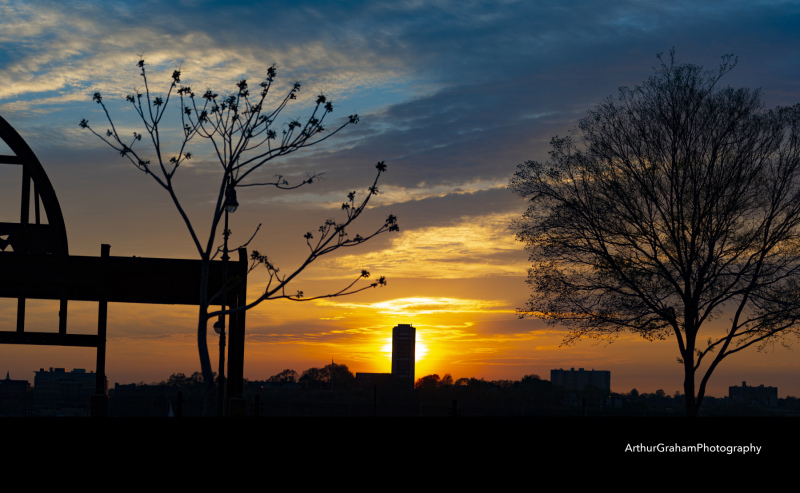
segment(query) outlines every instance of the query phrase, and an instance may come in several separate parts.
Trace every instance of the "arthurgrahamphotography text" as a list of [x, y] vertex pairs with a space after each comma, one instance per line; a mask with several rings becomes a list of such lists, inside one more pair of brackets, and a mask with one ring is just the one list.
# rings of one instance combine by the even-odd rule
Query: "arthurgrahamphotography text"
[[754, 453], [759, 456], [761, 450], [761, 446], [751, 444], [747, 445], [711, 445], [700, 443], [693, 445], [668, 444], [660, 443], [656, 445], [647, 445], [641, 444], [635, 445], [627, 444], [625, 452], [665, 453], [692, 453], [696, 452], [705, 453], [724, 453], [728, 455]]

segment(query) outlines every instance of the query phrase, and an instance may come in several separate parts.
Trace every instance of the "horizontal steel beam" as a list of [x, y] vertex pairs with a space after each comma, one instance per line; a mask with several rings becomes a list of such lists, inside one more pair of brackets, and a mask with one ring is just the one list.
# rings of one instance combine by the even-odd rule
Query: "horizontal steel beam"
[[84, 334], [65, 334], [38, 332], [20, 332], [0, 331], [0, 344], [13, 344], [46, 345], [82, 347], [98, 347], [102, 341], [98, 335]]
[[[0, 252], [0, 297], [9, 298], [97, 301], [140, 303], [198, 305], [200, 296], [201, 261], [195, 260], [130, 257], [99, 257], [19, 254], [11, 252]], [[228, 269], [230, 300], [235, 299], [238, 284], [246, 282], [247, 252], [242, 248], [239, 261], [229, 261]], [[218, 293], [222, 284], [222, 261], [212, 261], [210, 265], [208, 295], [210, 297]]]

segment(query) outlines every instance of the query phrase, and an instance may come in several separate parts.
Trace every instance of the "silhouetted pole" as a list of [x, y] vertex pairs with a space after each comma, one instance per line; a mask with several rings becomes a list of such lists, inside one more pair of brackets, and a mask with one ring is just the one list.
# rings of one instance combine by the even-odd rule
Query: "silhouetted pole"
[[[225, 384], [224, 380], [225, 372], [224, 368], [226, 339], [225, 328], [225, 316], [220, 314], [219, 320], [215, 326], [219, 328], [219, 355], [218, 378], [218, 416], [222, 417], [224, 414], [225, 390]], [[224, 240], [222, 262], [223, 260], [222, 271], [222, 295], [221, 309], [225, 310], [227, 303], [227, 262], [229, 257], [227, 252], [228, 246], [228, 212], [226, 204], [224, 230], [223, 234]], [[227, 204], [227, 191], [226, 193], [226, 202]]]
[[[246, 249], [240, 247], [239, 254], [238, 271], [242, 277], [238, 280], [238, 284], [234, 292], [235, 305], [240, 310], [232, 313], [229, 317], [227, 368], [228, 376], [226, 380], [227, 410], [228, 416], [237, 417], [246, 417], [246, 402], [243, 397], [243, 370], [245, 327], [245, 314], [247, 262], [248, 259]], [[229, 295], [228, 302], [233, 306], [234, 302]]]
[[[101, 294], [99, 302], [98, 315], [98, 340], [96, 360], [96, 387], [91, 403], [91, 416], [96, 417], [103, 417], [107, 416], [107, 398], [105, 386], [105, 367], [106, 345], [107, 323], [107, 307], [108, 303], [103, 293], [106, 293], [106, 277], [105, 268], [101, 268], [100, 277]], [[101, 258], [104, 262], [110, 255], [110, 245], [106, 244], [101, 244]]]
[[[28, 236], [28, 231], [26, 227], [29, 222], [30, 188], [30, 172], [27, 166], [23, 166], [22, 171], [23, 178], [21, 196], [21, 214], [20, 223], [21, 227], [20, 242], [21, 249], [14, 248], [14, 251], [29, 253]], [[24, 330], [24, 325], [26, 302], [25, 296], [18, 297], [17, 312], [17, 332], [21, 334]]]
[[[227, 300], [228, 286], [227, 269], [228, 263], [229, 213], [234, 213], [238, 206], [235, 191], [232, 186], [228, 183], [225, 190], [224, 215], [224, 224], [223, 237], [224, 239], [222, 261], [222, 296], [221, 306], [223, 311], [227, 308], [228, 304]], [[217, 323], [215, 323], [215, 329], [218, 329], [219, 337], [219, 359], [218, 382], [219, 387], [218, 406], [218, 414], [221, 418], [224, 414], [225, 392], [225, 348], [226, 344], [225, 323], [225, 315], [221, 314]]]
[[[238, 203], [236, 196], [235, 189], [228, 183], [225, 190], [224, 215], [225, 219], [224, 224], [223, 237], [224, 239], [222, 261], [222, 309], [225, 310], [228, 306], [227, 298], [228, 288], [227, 268], [228, 264], [229, 213], [235, 212], [238, 207]], [[224, 414], [225, 392], [225, 369], [224, 371], [226, 338], [225, 329], [225, 316], [223, 313], [214, 327], [219, 329], [219, 364], [218, 379], [219, 385], [218, 408], [218, 414], [221, 418]]]

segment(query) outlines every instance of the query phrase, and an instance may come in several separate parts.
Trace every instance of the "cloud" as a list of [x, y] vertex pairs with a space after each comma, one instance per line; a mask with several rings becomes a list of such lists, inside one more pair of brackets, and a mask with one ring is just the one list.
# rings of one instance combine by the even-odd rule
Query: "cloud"
[[368, 309], [380, 314], [393, 316], [414, 315], [424, 315], [448, 313], [483, 313], [487, 311], [499, 311], [497, 307], [503, 307], [506, 303], [497, 301], [459, 299], [455, 298], [443, 298], [422, 297], [418, 298], [405, 298], [373, 303], [355, 303], [343, 301], [327, 300], [321, 300], [316, 303], [320, 305], [354, 309]]
[[33, 6], [15, 2], [3, 6], [1, 39], [15, 46], [0, 55], [4, 71], [0, 75], [0, 99], [23, 98], [59, 90], [82, 93], [98, 90], [110, 96], [124, 96], [132, 85], [140, 85], [134, 65], [139, 55], [144, 56], [150, 68], [151, 83], [166, 80], [173, 69], [180, 65], [188, 82], [215, 87], [227, 86], [242, 76], [259, 77], [274, 62], [279, 65], [279, 75], [293, 77], [279, 80], [284, 87], [296, 80], [304, 80], [309, 90], [300, 97], [313, 98], [319, 90], [331, 91], [341, 96], [403, 80], [402, 75], [362, 49], [342, 50], [341, 43], [329, 43], [330, 36], [310, 19], [296, 20], [297, 10], [272, 9], [268, 20], [252, 15], [252, 9], [264, 6], [204, 4], [193, 9], [160, 2], [117, 3], [113, 2], [40, 2]]
[[382, 275], [408, 277], [421, 279], [502, 276], [517, 276], [526, 271], [525, 255], [508, 228], [509, 221], [517, 214], [502, 213], [463, 217], [459, 224], [427, 227], [401, 233], [391, 238], [389, 247], [382, 250], [352, 255], [345, 255], [321, 261], [317, 267], [318, 276], [323, 277], [336, 272], [351, 271], [359, 266], [368, 266], [368, 270], [378, 272]]
[[[190, 2], [184, 5], [161, 2], [74, 2], [66, 6], [56, 2], [40, 2], [34, 7], [16, 1], [4, 5], [3, 31], [11, 48], [0, 56], [0, 102], [5, 112], [38, 111], [85, 98], [87, 108], [92, 90], [119, 99], [140, 83], [134, 65], [139, 53], [148, 60], [151, 82], [159, 89], [179, 63], [186, 82], [199, 87], [213, 86], [221, 91], [242, 76], [258, 77], [272, 62], [278, 62], [281, 87], [298, 79], [305, 83], [301, 98], [312, 98], [322, 90], [337, 102], [337, 117], [362, 112], [362, 123], [326, 148], [287, 160], [273, 170], [283, 174], [301, 161], [310, 169], [336, 169], [348, 174], [369, 161], [388, 160], [397, 186], [422, 188], [501, 180], [515, 163], [545, 155], [550, 136], [568, 130], [586, 109], [622, 85], [635, 83], [647, 76], [656, 52], [668, 49], [678, 40], [697, 44], [704, 32], [693, 28], [713, 19], [712, 32], [735, 28], [742, 36], [753, 38], [746, 22], [778, 26], [789, 37], [799, 36], [775, 15], [781, 9], [794, 18], [798, 9], [779, 2], [758, 4], [719, 2], [712, 7], [683, 4], [679, 7], [643, 2], [618, 2], [611, 8], [591, 2], [574, 2], [568, 6], [537, 2], [403, 2], [357, 2], [337, 3], [302, 1], [289, 8], [268, 8], [254, 2]], [[787, 55], [781, 48], [763, 61], [775, 68], [790, 66], [774, 57]], [[759, 54], [749, 63], [763, 63]]]

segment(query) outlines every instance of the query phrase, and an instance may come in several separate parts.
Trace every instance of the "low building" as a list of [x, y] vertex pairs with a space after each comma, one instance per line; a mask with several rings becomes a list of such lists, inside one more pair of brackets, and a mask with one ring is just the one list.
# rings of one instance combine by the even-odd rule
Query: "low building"
[[30, 390], [30, 383], [26, 380], [14, 380], [10, 379], [10, 372], [7, 371], [6, 379], [0, 381], [0, 395], [8, 397], [23, 395], [27, 394]]
[[[37, 397], [61, 400], [89, 400], [95, 392], [97, 375], [92, 371], [88, 372], [84, 369], [74, 369], [70, 372], [66, 372], [64, 368], [52, 368], [48, 370], [41, 369], [35, 372], [33, 392]], [[108, 387], [108, 381], [106, 378], [105, 387], [106, 394]]]
[[740, 403], [764, 406], [777, 407], [778, 399], [777, 387], [766, 387], [762, 384], [757, 387], [747, 386], [744, 380], [741, 387], [737, 386], [729, 386], [729, 399], [731, 403]]
[[551, 377], [550, 379], [553, 384], [558, 385], [571, 390], [582, 390], [587, 386], [592, 386], [610, 392], [610, 371], [585, 370], [581, 367], [577, 371], [572, 367], [569, 371], [561, 369], [557, 369], [551, 370]]
[[380, 387], [390, 385], [392, 381], [392, 373], [376, 373], [356, 372], [356, 384], [357, 388], [368, 389], [378, 386]]

